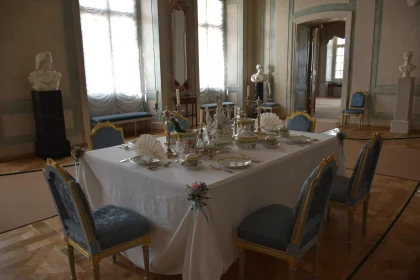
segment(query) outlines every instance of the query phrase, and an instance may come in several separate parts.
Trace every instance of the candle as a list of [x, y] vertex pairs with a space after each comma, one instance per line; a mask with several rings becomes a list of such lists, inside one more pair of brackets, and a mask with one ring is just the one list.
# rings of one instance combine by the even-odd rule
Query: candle
[[176, 89], [176, 100], [178, 106], [180, 103], [180, 98], [179, 89]]
[[156, 91], [155, 103], [158, 104], [159, 100], [159, 93], [160, 92]]
[[203, 122], [203, 110], [200, 109], [200, 124], [204, 123]]
[[271, 97], [271, 85], [272, 84], [268, 83], [268, 92], [270, 99]]
[[250, 96], [249, 92], [250, 93], [249, 85], [247, 85], [247, 99], [249, 99], [249, 94]]

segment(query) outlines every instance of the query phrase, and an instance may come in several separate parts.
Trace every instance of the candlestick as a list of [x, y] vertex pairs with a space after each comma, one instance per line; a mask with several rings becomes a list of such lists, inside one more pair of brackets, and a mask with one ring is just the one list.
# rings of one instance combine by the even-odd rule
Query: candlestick
[[170, 128], [170, 118], [171, 112], [170, 112], [167, 107], [166, 109], [163, 113], [164, 121], [165, 119], [164, 124], [166, 128], [166, 141], [167, 149], [165, 153], [166, 154], [168, 158], [172, 158], [177, 157], [177, 153], [173, 152], [170, 147], [171, 143], [170, 145], [171, 136], [169, 128]]
[[156, 91], [155, 103], [158, 104], [159, 102], [159, 91]]
[[268, 91], [269, 99], [271, 99], [271, 83], [268, 83]]
[[249, 99], [250, 92], [249, 85], [247, 85], [247, 99]]
[[258, 127], [256, 131], [257, 134], [262, 134], [261, 125], [260, 126], [261, 116], [261, 112], [262, 108], [261, 110], [262, 99], [261, 101], [259, 97], [258, 98], [255, 102], [255, 103], [257, 107], [258, 116], [257, 117], [257, 121]]

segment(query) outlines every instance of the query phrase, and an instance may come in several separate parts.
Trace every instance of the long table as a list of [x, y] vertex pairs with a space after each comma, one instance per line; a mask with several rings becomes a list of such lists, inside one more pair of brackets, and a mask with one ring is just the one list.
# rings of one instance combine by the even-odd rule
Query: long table
[[[243, 169], [234, 170], [233, 174], [212, 169], [210, 164], [217, 166], [217, 162], [203, 158], [204, 166], [197, 170], [189, 170], [176, 163], [172, 163], [169, 167], [161, 167], [155, 172], [130, 162], [119, 163], [119, 161], [135, 155], [134, 151], [114, 147], [86, 152], [81, 161], [81, 184], [85, 191], [93, 209], [107, 204], [111, 204], [131, 209], [138, 212], [150, 221], [152, 240], [150, 251], [151, 271], [160, 274], [183, 274], [183, 279], [218, 279], [237, 258], [235, 243], [236, 230], [241, 221], [249, 214], [259, 208], [276, 203], [294, 207], [302, 185], [313, 169], [326, 157], [333, 154], [338, 165], [338, 174], [345, 175], [345, 168], [340, 145], [335, 136], [297, 132], [292, 134], [303, 135], [319, 139], [306, 146], [281, 144], [277, 149], [268, 149], [258, 144], [256, 148], [251, 150], [241, 150], [233, 144], [231, 152], [217, 155], [223, 157], [235, 155], [245, 155], [264, 162], [254, 163]], [[206, 182], [210, 189], [209, 193], [210, 199], [204, 209], [205, 215], [200, 212], [196, 215], [190, 211], [191, 202], [187, 201], [186, 185], [190, 185], [197, 181]], [[141, 248], [133, 248], [123, 253], [137, 266], [144, 267]]]

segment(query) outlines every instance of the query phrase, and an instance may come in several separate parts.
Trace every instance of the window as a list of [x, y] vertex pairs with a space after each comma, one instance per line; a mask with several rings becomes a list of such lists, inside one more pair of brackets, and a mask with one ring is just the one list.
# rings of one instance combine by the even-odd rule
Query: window
[[343, 79], [344, 61], [345, 39], [337, 38], [339, 37], [334, 37], [335, 48], [334, 49], [335, 54], [334, 59], [335, 60], [334, 67], [334, 76], [333, 74], [334, 79]]
[[201, 95], [200, 98], [201, 103], [209, 103], [214, 102], [216, 94], [224, 93], [225, 89], [225, 55], [224, 32], [224, 1], [212, 0], [198, 0], [198, 19], [199, 53], [200, 90]]
[[86, 79], [90, 115], [101, 115], [122, 112], [138, 111], [142, 107], [139, 51], [136, 0], [79, 0]]

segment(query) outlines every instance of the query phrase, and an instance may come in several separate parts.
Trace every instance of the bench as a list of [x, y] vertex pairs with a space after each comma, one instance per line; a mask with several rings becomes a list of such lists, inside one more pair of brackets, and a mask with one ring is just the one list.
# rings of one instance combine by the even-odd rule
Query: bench
[[135, 128], [135, 136], [137, 131], [136, 123], [139, 122], [150, 121], [151, 129], [152, 132], [152, 114], [151, 114], [147, 112], [131, 112], [129, 113], [121, 113], [117, 114], [100, 116], [92, 117], [90, 119], [91, 125], [94, 126], [100, 122], [105, 122], [109, 121], [109, 122], [114, 124], [117, 125], [134, 122]]
[[[210, 103], [208, 104], [204, 104], [200, 105], [200, 123], [203, 123], [203, 119], [205, 114], [205, 109], [208, 108], [209, 112], [215, 111], [217, 107], [217, 103]], [[223, 107], [227, 107], [226, 106], [232, 107], [232, 111], [233, 115], [235, 115], [236, 107], [236, 105], [232, 102], [222, 102]]]
[[280, 111], [280, 104], [275, 102], [266, 102], [262, 104], [261, 105], [261, 109], [264, 111], [268, 111], [273, 112], [273, 110], [277, 110], [277, 114], [279, 117]]

